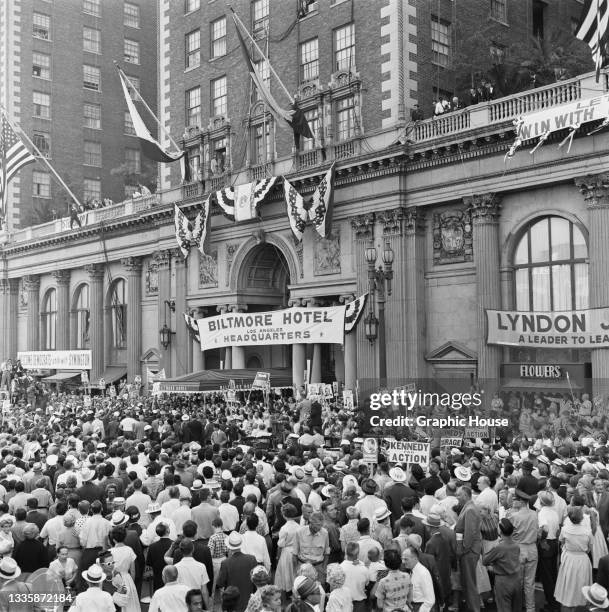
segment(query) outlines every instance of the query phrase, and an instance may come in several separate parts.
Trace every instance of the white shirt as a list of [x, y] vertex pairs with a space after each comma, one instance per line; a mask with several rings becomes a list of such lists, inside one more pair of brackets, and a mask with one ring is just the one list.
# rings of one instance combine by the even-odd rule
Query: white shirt
[[187, 521], [192, 520], [191, 508], [187, 505], [180, 505], [169, 517], [174, 523], [178, 534], [181, 535], [183, 531], [183, 524]]
[[221, 520], [223, 521], [223, 531], [232, 531], [236, 529], [239, 519], [239, 513], [236, 507], [229, 503], [222, 503], [218, 508]]
[[174, 522], [169, 518], [158, 515], [142, 533], [140, 539], [144, 546], [148, 546], [160, 539], [156, 532], [156, 526], [161, 522], [165, 524], [169, 527], [169, 532], [168, 537], [174, 542], [177, 538], [177, 531]]
[[365, 588], [369, 581], [369, 571], [363, 563], [359, 562], [355, 564], [349, 560], [345, 560], [340, 565], [345, 574], [345, 581], [344, 586], [351, 592], [353, 601], [361, 601], [367, 599]]
[[190, 589], [188, 586], [174, 582], [170, 582], [160, 589], [155, 591], [149, 606], [149, 612], [163, 612], [167, 611], [176, 612], [187, 612], [186, 599], [186, 594]]
[[538, 524], [540, 528], [545, 528], [547, 532], [546, 539], [554, 540], [558, 537], [559, 527], [559, 519], [556, 510], [551, 506], [542, 506], [538, 512]]
[[63, 516], [57, 515], [46, 522], [43, 527], [39, 536], [43, 539], [48, 538], [48, 544], [52, 546], [56, 545], [57, 541], [57, 537], [59, 533], [63, 528]]
[[180, 500], [174, 498], [162, 504], [161, 509], [161, 516], [165, 517], [169, 517], [178, 509], [180, 505]]
[[192, 557], [183, 557], [182, 560], [175, 564], [175, 566], [178, 571], [178, 577], [177, 582], [188, 587], [188, 589], [198, 589], [202, 590], [209, 581], [207, 570], [204, 564], [197, 561]]
[[419, 561], [411, 571], [412, 603], [422, 603], [423, 605], [419, 608], [419, 612], [430, 612], [435, 604], [435, 597], [431, 575], [427, 570]]
[[309, 495], [308, 502], [312, 507], [315, 512], [321, 511], [322, 500], [321, 496], [313, 489]]
[[358, 509], [360, 518], [368, 518], [371, 524], [371, 526], [376, 523], [375, 518], [376, 509], [381, 508], [386, 509], [387, 507], [385, 501], [373, 495], [367, 495], [357, 502], [354, 506]]
[[115, 612], [115, 607], [112, 597], [109, 593], [104, 591], [97, 587], [90, 588], [76, 596], [72, 605], [69, 612]]
[[489, 487], [487, 487], [474, 499], [474, 503], [478, 506], [486, 506], [490, 508], [492, 513], [495, 514], [498, 512], [498, 494]]
[[[562, 525], [567, 517], [567, 503], [558, 493], [554, 491], [550, 491], [554, 498], [554, 505], [550, 507], [555, 511], [557, 515], [559, 520], [559, 524]], [[538, 511], [542, 508], [539, 498], [537, 499], [534, 506]]]
[[241, 548], [241, 552], [244, 554], [249, 554], [254, 556], [259, 564], [263, 564], [268, 571], [270, 571], [271, 566], [267, 543], [264, 537], [263, 537], [255, 531], [247, 530], [242, 536], [243, 540]]
[[120, 427], [123, 431], [124, 432], [133, 432], [134, 426], [137, 421], [131, 417], [125, 417], [120, 423]]

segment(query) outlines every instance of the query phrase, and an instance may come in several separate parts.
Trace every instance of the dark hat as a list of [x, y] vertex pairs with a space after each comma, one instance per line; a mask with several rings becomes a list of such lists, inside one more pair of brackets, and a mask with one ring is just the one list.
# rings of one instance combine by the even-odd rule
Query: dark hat
[[524, 460], [522, 464], [522, 468], [523, 470], [532, 471], [533, 469], [533, 464], [531, 461], [527, 460]]
[[364, 480], [362, 484], [362, 490], [367, 494], [371, 494], [371, 495], [375, 493], [377, 489], [377, 483], [373, 480], [369, 478], [365, 480]]

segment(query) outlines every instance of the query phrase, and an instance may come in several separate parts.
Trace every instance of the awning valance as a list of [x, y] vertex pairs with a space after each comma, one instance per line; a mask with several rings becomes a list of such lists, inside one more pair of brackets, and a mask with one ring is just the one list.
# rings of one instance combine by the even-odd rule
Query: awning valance
[[[111, 384], [117, 381], [126, 376], [127, 372], [126, 366], [108, 366], [104, 371], [99, 380], [104, 379], [106, 385]], [[95, 382], [99, 385], [99, 381]]]
[[53, 383], [54, 382], [64, 382], [81, 376], [80, 371], [60, 371], [53, 375], [41, 379], [45, 382]]

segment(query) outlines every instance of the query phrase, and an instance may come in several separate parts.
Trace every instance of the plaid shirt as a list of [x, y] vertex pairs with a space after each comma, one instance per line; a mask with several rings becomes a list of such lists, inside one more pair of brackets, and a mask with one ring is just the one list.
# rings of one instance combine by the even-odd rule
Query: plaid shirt
[[211, 553], [212, 558], [223, 558], [228, 556], [227, 537], [224, 533], [220, 532], [218, 533], [214, 533], [210, 538], [208, 542], [208, 547]]

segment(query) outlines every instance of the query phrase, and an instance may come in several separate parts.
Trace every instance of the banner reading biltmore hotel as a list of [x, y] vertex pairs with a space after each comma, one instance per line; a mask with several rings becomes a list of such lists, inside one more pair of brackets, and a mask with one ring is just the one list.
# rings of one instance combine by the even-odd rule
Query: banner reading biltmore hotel
[[344, 328], [345, 306], [322, 308], [296, 308], [255, 313], [229, 313], [197, 320], [200, 334], [201, 351], [229, 346], [255, 346], [300, 343], [304, 344], [323, 343], [332, 343], [343, 344]]
[[573, 311], [549, 312], [506, 311], [486, 310], [488, 327], [487, 343], [514, 346], [556, 348], [609, 348], [609, 308], [596, 308], [592, 309]]

